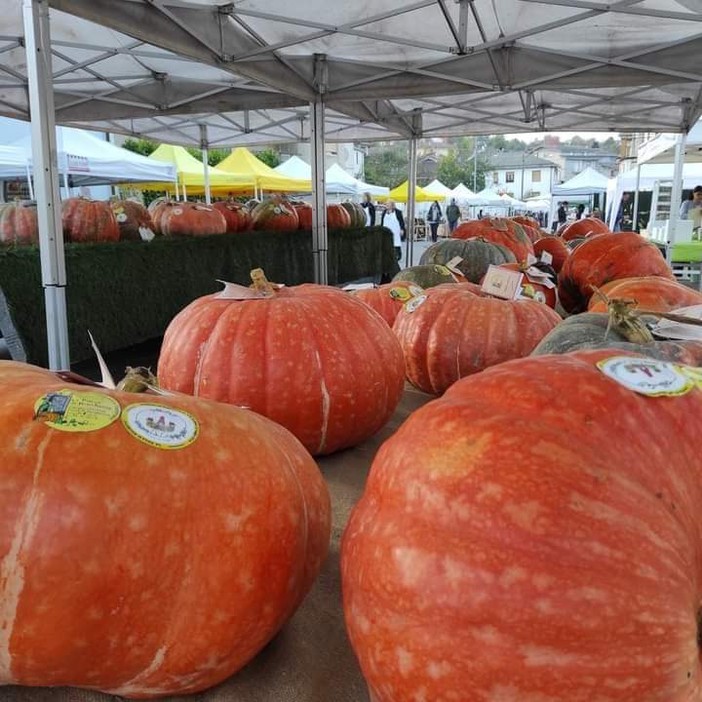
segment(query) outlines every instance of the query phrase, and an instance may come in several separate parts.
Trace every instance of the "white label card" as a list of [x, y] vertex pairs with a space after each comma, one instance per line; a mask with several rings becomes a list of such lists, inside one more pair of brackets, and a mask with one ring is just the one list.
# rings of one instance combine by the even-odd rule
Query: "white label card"
[[504, 299], [512, 300], [520, 297], [523, 278], [523, 273], [490, 265], [484, 279], [481, 287], [482, 291], [490, 295]]
[[553, 257], [552, 254], [547, 251], [542, 251], [540, 257], [541, 262], [548, 265], [551, 265], [553, 261]]

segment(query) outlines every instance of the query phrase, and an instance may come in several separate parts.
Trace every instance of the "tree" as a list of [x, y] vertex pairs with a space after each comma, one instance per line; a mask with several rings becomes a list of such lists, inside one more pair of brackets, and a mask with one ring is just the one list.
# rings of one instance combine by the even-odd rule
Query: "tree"
[[272, 168], [277, 167], [281, 162], [279, 153], [277, 149], [273, 148], [268, 148], [261, 151], [256, 154], [257, 158], [265, 163]]
[[389, 144], [385, 143], [373, 145], [365, 159], [364, 174], [365, 180], [372, 184], [395, 187], [407, 179], [409, 166], [407, 145], [403, 142]]
[[156, 150], [158, 144], [148, 139], [140, 139], [127, 138], [123, 144], [123, 148], [144, 156], [148, 156]]

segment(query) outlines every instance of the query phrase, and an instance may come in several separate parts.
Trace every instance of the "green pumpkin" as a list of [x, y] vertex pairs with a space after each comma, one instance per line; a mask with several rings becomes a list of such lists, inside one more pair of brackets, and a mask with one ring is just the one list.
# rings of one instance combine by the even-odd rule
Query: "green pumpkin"
[[561, 322], [544, 337], [534, 350], [531, 355], [563, 354], [586, 349], [611, 349], [638, 353], [659, 360], [696, 365], [702, 358], [702, 344], [697, 342], [653, 341], [642, 343], [632, 342], [625, 330], [614, 325], [608, 330], [610, 316], [606, 313], [582, 313], [570, 317]]
[[350, 228], [364, 228], [366, 223], [365, 210], [357, 203], [348, 201], [341, 203], [342, 207], [348, 212], [351, 221]]
[[454, 277], [449, 269], [442, 265], [434, 264], [428, 264], [424, 265], [419, 265], [407, 268], [401, 271], [393, 278], [393, 282], [400, 281], [406, 281], [411, 282], [425, 289], [448, 283], [457, 283]]
[[465, 240], [457, 239], [448, 239], [436, 242], [424, 252], [420, 260], [420, 264], [445, 264], [458, 256], [463, 260], [456, 266], [467, 280], [476, 284], [480, 282], [486, 273], [490, 265], [500, 265], [506, 263], [516, 262], [516, 258], [510, 250], [503, 246], [478, 238]]

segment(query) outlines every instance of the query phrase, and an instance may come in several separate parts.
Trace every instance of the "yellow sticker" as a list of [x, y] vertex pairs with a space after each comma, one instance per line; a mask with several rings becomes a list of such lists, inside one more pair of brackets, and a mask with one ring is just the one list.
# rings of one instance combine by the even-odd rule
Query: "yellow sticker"
[[110, 425], [120, 416], [121, 408], [118, 402], [108, 395], [95, 392], [63, 389], [56, 392], [49, 393], [38, 399], [34, 404], [35, 419], [42, 421], [51, 427], [62, 431], [73, 432], [88, 432], [102, 429]]
[[185, 411], [157, 404], [143, 403], [137, 403], [126, 407], [122, 413], [122, 422], [129, 433], [139, 440], [153, 447], [168, 450], [182, 449], [190, 445], [197, 439], [199, 432], [199, 425], [195, 417]]
[[392, 287], [389, 291], [389, 296], [394, 300], [405, 302], [410, 299], [413, 295], [408, 288], [398, 287]]
[[597, 367], [607, 376], [627, 388], [641, 394], [654, 397], [665, 396], [677, 396], [684, 395], [697, 386], [702, 386], [702, 370], [676, 364], [648, 358], [640, 358], [628, 356], [618, 356], [602, 360], [597, 363]]

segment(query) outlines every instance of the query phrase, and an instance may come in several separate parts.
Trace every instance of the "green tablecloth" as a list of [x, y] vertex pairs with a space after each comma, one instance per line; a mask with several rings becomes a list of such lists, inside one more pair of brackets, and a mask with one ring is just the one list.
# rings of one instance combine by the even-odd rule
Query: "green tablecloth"
[[674, 244], [672, 252], [672, 263], [682, 263], [693, 262], [698, 263], [702, 262], [702, 241], [693, 241], [689, 242]]

